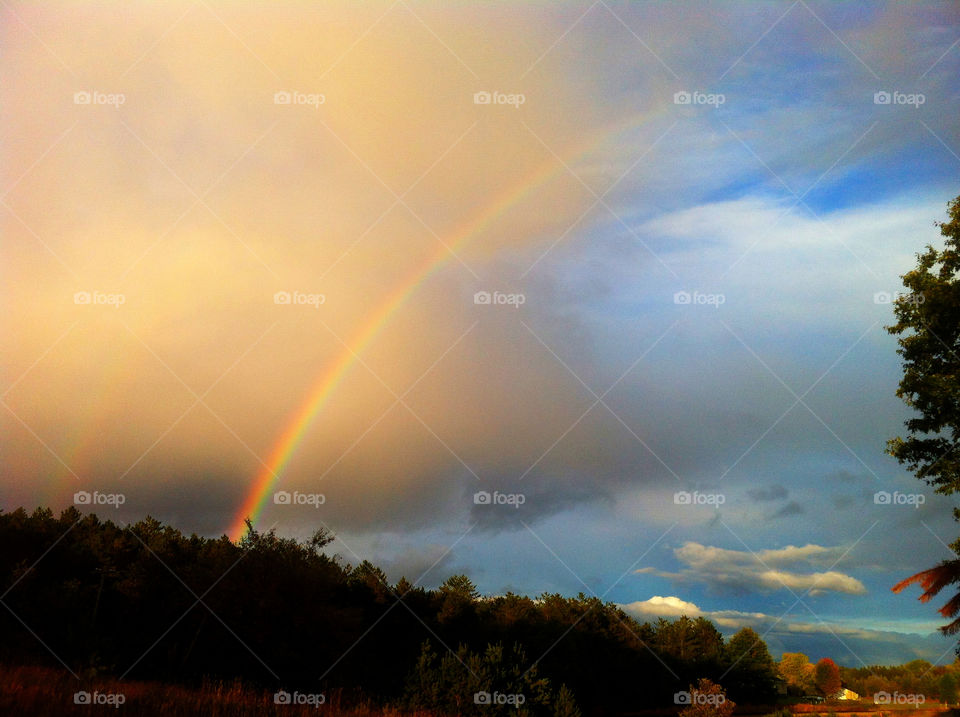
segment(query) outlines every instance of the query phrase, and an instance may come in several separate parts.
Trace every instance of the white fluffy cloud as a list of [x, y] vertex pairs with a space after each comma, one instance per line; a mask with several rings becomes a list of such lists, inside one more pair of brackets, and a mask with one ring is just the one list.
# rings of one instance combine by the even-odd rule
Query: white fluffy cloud
[[[803, 546], [788, 546], [778, 549], [769, 549], [756, 552], [740, 551], [709, 546], [694, 542], [687, 542], [674, 550], [674, 556], [685, 566], [678, 572], [668, 572], [649, 567], [638, 569], [637, 573], [649, 573], [670, 578], [682, 583], [703, 582], [714, 588], [740, 592], [749, 590], [770, 591], [785, 589], [795, 592], [809, 592], [812, 596], [831, 591], [859, 596], [867, 592], [862, 582], [856, 578], [832, 569], [841, 556], [841, 548], [810, 544]], [[830, 569], [823, 571], [801, 572], [785, 568], [796, 565], [818, 566], [828, 562]]]
[[654, 596], [645, 601], [639, 601], [623, 606], [628, 612], [638, 616], [669, 617], [678, 617], [682, 616], [695, 617], [704, 614], [697, 605], [674, 596]]
[[940, 662], [953, 656], [947, 639], [931, 633], [930, 626], [915, 626], [927, 634], [865, 628], [842, 621], [822, 619], [815, 615], [773, 615], [760, 612], [746, 612], [734, 610], [705, 610], [693, 603], [676, 596], [654, 596], [648, 599], [619, 605], [624, 611], [642, 621], [650, 621], [658, 618], [703, 617], [713, 621], [726, 636], [744, 627], [750, 627], [763, 637], [776, 660], [785, 651], [801, 651], [815, 660], [826, 656], [838, 659], [843, 665], [860, 666], [864, 664], [893, 664], [917, 658]]

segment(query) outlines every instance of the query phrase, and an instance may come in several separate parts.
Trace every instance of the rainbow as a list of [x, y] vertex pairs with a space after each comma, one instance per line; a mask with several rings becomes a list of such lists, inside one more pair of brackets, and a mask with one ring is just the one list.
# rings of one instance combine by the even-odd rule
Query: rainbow
[[[332, 366], [321, 373], [297, 411], [291, 417], [275, 444], [233, 520], [228, 535], [233, 540], [239, 540], [246, 532], [246, 518], [256, 523], [278, 479], [288, 465], [313, 422], [359, 357], [376, 338], [394, 315], [416, 291], [424, 281], [440, 268], [463, 247], [499, 217], [553, 177], [566, 171], [565, 164], [551, 157], [521, 181], [499, 193], [475, 215], [463, 223], [453, 234], [451, 239], [442, 243], [434, 254], [408, 276], [386, 297], [381, 305], [357, 331]], [[571, 161], [577, 161], [601, 141], [618, 131], [619, 127], [612, 132], [603, 132], [598, 139], [586, 143], [571, 155]]]

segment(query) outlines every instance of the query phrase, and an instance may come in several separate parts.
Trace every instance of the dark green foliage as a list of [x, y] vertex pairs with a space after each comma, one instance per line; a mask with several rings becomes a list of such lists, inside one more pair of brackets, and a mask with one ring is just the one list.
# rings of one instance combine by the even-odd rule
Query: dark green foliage
[[746, 632], [726, 646], [715, 626], [703, 618], [641, 624], [614, 605], [594, 597], [545, 594], [535, 599], [511, 593], [484, 599], [466, 575], [452, 576], [434, 591], [415, 586], [404, 578], [391, 587], [383, 571], [366, 560], [354, 568], [323, 552], [333, 536], [321, 530], [305, 543], [251, 529], [239, 543], [184, 534], [149, 517], [126, 528], [70, 508], [57, 519], [50, 510], [0, 512], [0, 593], [9, 609], [0, 609], [0, 663], [65, 666], [83, 678], [119, 677], [196, 686], [207, 680], [241, 681], [256, 688], [355, 693], [380, 704], [406, 702], [451, 709], [452, 694], [458, 695], [457, 709], [464, 713], [463, 695], [478, 686], [524, 690], [530, 714], [591, 715], [673, 705], [673, 694], [704, 676], [756, 697], [766, 688], [766, 648]]
[[553, 705], [553, 713], [554, 717], [581, 717], [582, 713], [577, 705], [572, 691], [565, 685], [562, 684]]
[[[937, 223], [944, 238], [944, 248], [940, 250], [928, 245], [924, 253], [918, 255], [917, 268], [902, 276], [903, 284], [910, 293], [900, 297], [894, 303], [896, 323], [886, 329], [898, 337], [898, 352], [903, 360], [903, 375], [896, 394], [918, 414], [906, 421], [907, 436], [890, 439], [887, 451], [920, 479], [935, 487], [935, 491], [948, 496], [960, 490], [960, 340], [960, 196], [948, 204], [949, 221]], [[929, 601], [947, 586], [960, 582], [960, 560], [952, 559], [908, 577], [892, 588], [896, 593], [913, 584], [919, 584], [923, 590], [920, 601]], [[952, 621], [940, 629], [946, 634], [960, 633], [960, 593], [956, 593], [939, 611]], [[955, 554], [960, 555], [960, 539], [949, 545]], [[954, 517], [960, 521], [960, 509], [954, 507]]]
[[732, 636], [724, 648], [724, 654], [726, 669], [722, 680], [730, 697], [739, 703], [762, 703], [775, 700], [776, 692], [777, 668], [763, 640], [752, 628], [744, 627]]
[[[420, 657], [407, 682], [405, 693], [405, 705], [412, 710], [427, 710], [441, 713], [479, 717], [483, 715], [516, 715], [520, 717], [552, 714], [551, 706], [555, 699], [548, 679], [537, 677], [537, 665], [532, 665], [519, 644], [506, 651], [501, 644], [488, 645], [482, 654], [471, 652], [466, 645], [460, 645], [455, 654], [447, 651], [439, 658], [428, 642], [423, 645]], [[576, 704], [568, 704], [566, 709], [576, 709]]]
[[955, 677], [953, 675], [945, 673], [940, 678], [937, 685], [939, 694], [940, 701], [948, 705], [956, 703], [957, 699], [957, 685]]
[[888, 445], [889, 452], [921, 479], [936, 487], [937, 492], [949, 495], [960, 489], [960, 393], [960, 221], [960, 196], [948, 205], [949, 221], [938, 225], [945, 240], [942, 252], [929, 245], [918, 257], [918, 267], [901, 277], [909, 294], [899, 297], [894, 303], [896, 323], [886, 328], [900, 339], [898, 352], [903, 360], [903, 376], [896, 394], [919, 414], [906, 422], [907, 438], [893, 438]]
[[938, 700], [950, 703], [956, 702], [958, 678], [960, 680], [960, 661], [947, 665], [932, 666], [927, 660], [915, 660], [905, 664], [894, 666], [873, 666], [861, 668], [852, 668], [840, 667], [840, 675], [844, 686], [860, 695], [864, 700], [872, 700], [874, 695], [879, 692], [924, 695], [928, 701]]

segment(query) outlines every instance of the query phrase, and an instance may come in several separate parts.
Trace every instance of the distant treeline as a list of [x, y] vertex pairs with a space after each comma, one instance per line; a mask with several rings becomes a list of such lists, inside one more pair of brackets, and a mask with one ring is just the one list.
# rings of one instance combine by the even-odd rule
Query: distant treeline
[[497, 714], [496, 705], [473, 705], [474, 692], [525, 693], [524, 712], [532, 714], [595, 714], [676, 705], [675, 696], [703, 677], [719, 683], [738, 704], [770, 704], [776, 697], [777, 668], [760, 636], [746, 627], [726, 642], [713, 623], [703, 618], [640, 623], [613, 604], [592, 597], [545, 594], [535, 599], [512, 594], [482, 599], [467, 576], [453, 576], [433, 591], [413, 586], [406, 578], [390, 585], [381, 569], [365, 561], [355, 567], [323, 552], [333, 537], [322, 530], [304, 543], [251, 529], [240, 542], [186, 535], [149, 517], [126, 528], [70, 508], [56, 518], [49, 508], [0, 514], [0, 593], [8, 609], [0, 609], [0, 664], [64, 665], [81, 676], [111, 676], [195, 685], [206, 679], [241, 679], [252, 685], [311, 693], [354, 690], [368, 701], [443, 712]]
[[844, 685], [864, 698], [873, 701], [875, 695], [880, 695], [881, 704], [890, 694], [890, 703], [899, 704], [912, 704], [911, 696], [922, 697], [923, 703], [937, 701], [947, 704], [956, 704], [958, 700], [958, 681], [960, 681], [960, 664], [955, 660], [952, 664], [934, 666], [926, 660], [918, 659], [899, 666], [875, 666], [856, 668], [841, 667], [840, 672]]

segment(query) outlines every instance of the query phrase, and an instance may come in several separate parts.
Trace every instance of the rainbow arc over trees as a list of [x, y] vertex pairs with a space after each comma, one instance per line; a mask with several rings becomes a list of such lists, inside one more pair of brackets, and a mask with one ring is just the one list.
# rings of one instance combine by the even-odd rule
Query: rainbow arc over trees
[[446, 264], [461, 249], [507, 211], [529, 197], [532, 192], [567, 171], [567, 167], [576, 162], [602, 142], [624, 130], [622, 126], [600, 133], [599, 138], [586, 142], [570, 154], [564, 163], [554, 156], [549, 158], [519, 182], [504, 189], [482, 208], [459, 226], [426, 261], [399, 283], [372, 314], [357, 330], [333, 364], [320, 373], [298, 409], [292, 415], [277, 439], [243, 502], [236, 512], [228, 533], [231, 540], [238, 540], [245, 534], [247, 517], [256, 524], [277, 482], [287, 467], [315, 420], [344, 378], [356, 364], [359, 357], [379, 335], [394, 315], [429, 277]]

